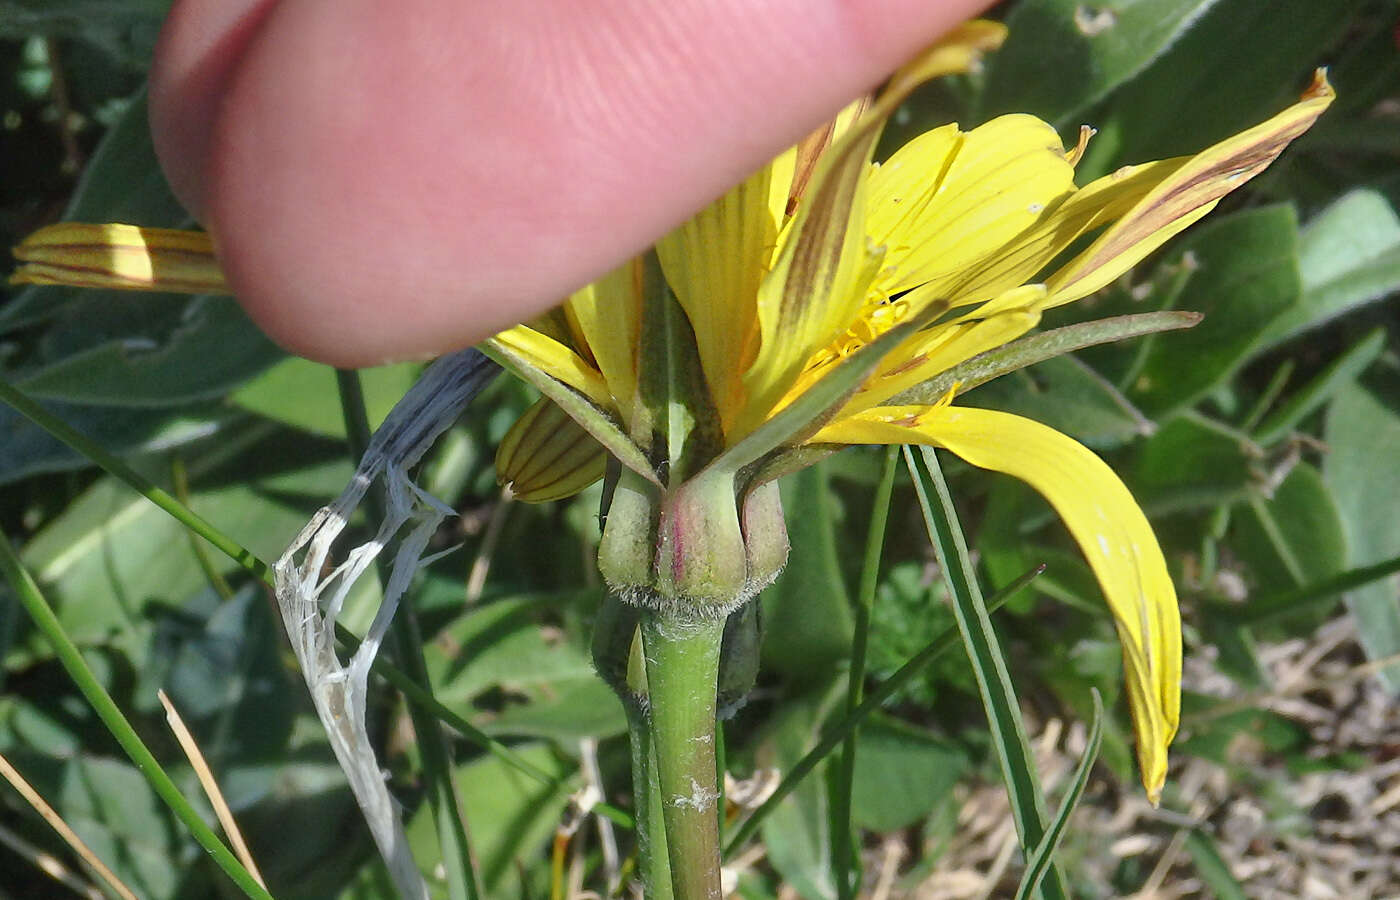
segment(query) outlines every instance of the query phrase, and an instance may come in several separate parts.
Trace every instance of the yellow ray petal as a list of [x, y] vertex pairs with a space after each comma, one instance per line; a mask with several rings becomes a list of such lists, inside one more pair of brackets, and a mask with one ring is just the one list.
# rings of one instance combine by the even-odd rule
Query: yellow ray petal
[[1093, 569], [1112, 612], [1122, 644], [1128, 698], [1137, 733], [1138, 757], [1148, 795], [1156, 803], [1165, 779], [1168, 747], [1178, 727], [1181, 663], [1180, 620], [1175, 591], [1152, 529], [1126, 487], [1096, 455], [1071, 439], [1042, 424], [1006, 413], [972, 408], [907, 406], [881, 407], [832, 423], [814, 436], [812, 443], [921, 443], [944, 447], [973, 465], [1013, 475], [1039, 491], [1059, 513]]
[[528, 502], [543, 502], [571, 496], [601, 478], [605, 470], [607, 455], [603, 447], [587, 432], [550, 400], [541, 398], [524, 413], [503, 438], [496, 456], [497, 479], [499, 484], [509, 484], [515, 497]]
[[978, 317], [966, 317], [918, 332], [891, 353], [872, 377], [851, 399], [836, 418], [854, 414], [870, 408], [911, 387], [936, 376], [973, 357], [1021, 337], [1039, 324], [1040, 314], [1037, 305], [1046, 293], [1043, 285], [1029, 285], [1014, 289], [986, 305], [986, 313]]
[[[1055, 129], [1028, 115], [1004, 115], [963, 135], [953, 126], [940, 127], [909, 142], [870, 175], [869, 232], [873, 240], [886, 246], [887, 274], [880, 279], [881, 288], [894, 294], [923, 284], [932, 296], [953, 300], [955, 294], [976, 293], [979, 298], [987, 292], [979, 271], [989, 263], [999, 263], [1003, 247], [1034, 226], [1074, 190], [1072, 169]], [[1036, 273], [1034, 269], [1010, 274], [1008, 284], [992, 289], [995, 293], [1023, 282]]]
[[591, 354], [625, 423], [629, 423], [637, 388], [637, 359], [642, 297], [642, 260], [633, 259], [572, 295], [563, 308]]
[[913, 60], [902, 67], [893, 75], [880, 98], [881, 105], [894, 96], [896, 103], [900, 102], [918, 85], [935, 78], [966, 72], [978, 65], [983, 55], [1000, 47], [1008, 33], [1006, 25], [988, 20], [973, 19], [963, 23], [945, 34]]
[[215, 256], [209, 234], [202, 232], [138, 227], [122, 224], [59, 223], [37, 230], [14, 249], [14, 255], [22, 264], [11, 276], [12, 283], [23, 283], [186, 293], [231, 293]]
[[865, 180], [861, 177], [878, 134], [878, 123], [868, 123], [853, 130], [847, 141], [839, 142], [822, 159], [772, 269], [758, 289], [757, 318], [761, 331], [758, 352], [743, 378], [746, 404], [727, 430], [731, 443], [751, 431], [769, 415], [804, 369], [808, 360], [846, 330], [863, 305], [867, 286], [878, 266], [878, 255], [866, 239], [862, 222]]
[[1222, 197], [1239, 187], [1270, 165], [1292, 141], [1306, 131], [1336, 97], [1321, 69], [1300, 101], [1276, 116], [1187, 159], [1171, 161], [1181, 164], [1088, 248], [1046, 282], [1050, 290], [1048, 305], [1060, 305], [1099, 290], [1174, 235], [1213, 209]]
[[756, 312], [759, 324], [759, 351], [742, 379], [747, 401], [726, 436], [733, 442], [753, 430], [782, 402], [813, 356], [837, 340], [859, 314], [884, 250], [868, 241], [865, 230], [867, 176], [874, 145], [886, 120], [913, 89], [928, 79], [970, 69], [985, 51], [999, 46], [1006, 33], [1002, 25], [976, 20], [959, 26], [894, 75], [866, 113], [855, 119], [816, 163], [808, 189], [783, 235], [772, 271], [760, 285]]
[[580, 392], [596, 405], [605, 410], [614, 410], [614, 402], [603, 376], [577, 353], [558, 341], [524, 325], [520, 325], [499, 333], [489, 340], [513, 354], [523, 363]]
[[656, 248], [665, 276], [693, 327], [704, 373], [722, 417], [727, 421], [743, 401], [740, 385], [741, 374], [755, 352], [757, 339], [755, 305], [759, 284], [769, 269], [791, 182], [794, 154], [789, 151], [730, 191], [658, 242]]

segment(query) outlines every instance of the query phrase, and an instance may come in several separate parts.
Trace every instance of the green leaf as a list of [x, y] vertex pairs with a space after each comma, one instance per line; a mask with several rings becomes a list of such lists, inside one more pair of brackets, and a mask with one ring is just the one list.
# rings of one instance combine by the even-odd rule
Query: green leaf
[[1151, 438], [1137, 446], [1134, 462], [1127, 481], [1140, 504], [1154, 514], [1194, 509], [1212, 508], [1243, 496], [1253, 481], [1252, 462], [1263, 454], [1248, 436], [1198, 414], [1189, 413], [1170, 420]]
[[[134, 301], [127, 295], [119, 301], [131, 314], [121, 326], [127, 333], [89, 346], [71, 346], [40, 366], [15, 372], [10, 379], [33, 397], [74, 403], [136, 407], [169, 407], [218, 398], [283, 357], [284, 353], [257, 329], [230, 298], [202, 296], [176, 302], [165, 296]], [[64, 344], [62, 331], [101, 327], [97, 317], [85, 315], [92, 308], [87, 297], [75, 309], [67, 310], [46, 341], [52, 345]], [[168, 321], [178, 311], [178, 322]]]
[[956, 783], [968, 766], [967, 755], [957, 744], [925, 731], [885, 717], [873, 719], [859, 731], [854, 775], [852, 816], [856, 826], [877, 831], [893, 831], [911, 825], [948, 800]]
[[1234, 877], [1214, 841], [1205, 831], [1197, 828], [1188, 832], [1185, 844], [1187, 850], [1203, 883], [1217, 900], [1248, 900], [1248, 896], [1241, 885]]
[[1194, 153], [1268, 117], [1296, 98], [1323, 51], [1338, 38], [1354, 13], [1351, 4], [1300, 0], [1220, 0], [1208, 7], [1167, 51], [1106, 101], [1107, 114], [1090, 123], [1102, 128], [1095, 151], [1103, 161], [1103, 151], [1112, 149], [1111, 159], [1094, 168], [1106, 172], [1120, 164]]
[[[44, 407], [80, 432], [118, 455], [169, 451], [211, 436], [226, 428], [237, 417], [206, 405], [174, 410], [135, 410], [106, 406], [92, 406], [47, 402]], [[0, 486], [37, 474], [84, 468], [93, 465], [91, 461], [9, 406], [0, 402], [0, 433], [6, 437], [0, 443]]]
[[[1023, 852], [1029, 855], [1047, 835], [1048, 819], [1035, 761], [1026, 738], [1019, 707], [1007, 668], [1006, 660], [988, 614], [946, 484], [937, 463], [936, 449], [924, 446], [919, 457], [906, 446], [905, 459], [911, 473], [930, 538], [953, 597], [953, 608], [978, 684]], [[1067, 896], [1062, 874], [1053, 867], [1039, 894], [1048, 900]]]
[[[1327, 485], [1318, 471], [1306, 463], [1297, 463], [1269, 498], [1255, 492], [1231, 520], [1235, 527], [1229, 547], [1249, 567], [1255, 595], [1281, 591], [1325, 580], [1345, 567], [1346, 546], [1338, 510]], [[1260, 612], [1250, 603], [1245, 614]]]
[[[761, 831], [768, 858], [783, 882], [808, 900], [833, 900], [837, 895], [831, 864], [827, 790], [820, 779], [806, 779], [763, 821]], [[825, 686], [784, 702], [756, 755], [764, 764], [785, 772], [802, 759], [806, 750], [815, 740], [828, 711], [836, 707], [843, 693], [838, 687], [839, 679], [829, 679]]]
[[1063, 128], [1079, 125], [1074, 117], [1150, 64], [1199, 19], [1216, 0], [1110, 0], [1089, 4], [1073, 0], [1027, 0], [1013, 7], [1005, 22], [1011, 32], [1002, 48], [989, 57], [986, 87], [981, 101], [985, 117], [1005, 112], [1028, 112]]
[[836, 524], [839, 519], [825, 466], [819, 463], [780, 482], [791, 547], [787, 568], [775, 583], [762, 593], [764, 633], [762, 669], [777, 672], [797, 682], [826, 681], [833, 667], [846, 659], [850, 651], [854, 625], [850, 600], [838, 562], [841, 557]]
[[[28, 543], [22, 556], [50, 597], [69, 636], [79, 644], [103, 643], [113, 631], [136, 626], [155, 603], [177, 608], [204, 588], [207, 580], [190, 546], [190, 537], [181, 524], [110, 475], [98, 481]], [[335, 496], [352, 473], [347, 462], [335, 462], [261, 477], [249, 472], [247, 482], [194, 491], [191, 507], [222, 526], [260, 557], [275, 558], [323, 498]], [[29, 659], [47, 657], [51, 650], [36, 634], [31, 640], [14, 646], [7, 664], [16, 664], [15, 653], [26, 653]], [[234, 571], [234, 564], [215, 557], [220, 572]], [[285, 496], [305, 496], [305, 501], [290, 506]]]
[[[1347, 541], [1349, 566], [1358, 566], [1381, 562], [1400, 554], [1400, 471], [1396, 470], [1394, 453], [1378, 452], [1378, 448], [1400, 447], [1400, 413], [1395, 404], [1399, 379], [1393, 371], [1386, 371], [1375, 390], [1356, 385], [1343, 389], [1330, 407], [1324, 437], [1331, 451], [1324, 460], [1323, 473], [1338, 508]], [[1393, 577], [1350, 592], [1347, 603], [1357, 620], [1359, 639], [1370, 659], [1390, 658], [1400, 652], [1400, 592]], [[1381, 670], [1392, 690], [1400, 690], [1400, 665]]]
[[1333, 397], [1338, 391], [1351, 384], [1365, 371], [1384, 349], [1387, 336], [1385, 330], [1377, 328], [1347, 350], [1331, 363], [1307, 385], [1254, 429], [1254, 437], [1260, 444], [1269, 445], [1283, 437], [1306, 417]]
[[[570, 769], [545, 745], [538, 744], [519, 748], [522, 757], [559, 779], [545, 786], [492, 757], [485, 757], [456, 768], [453, 779], [464, 809], [471, 814], [471, 831], [476, 868], [488, 896], [519, 896], [519, 867], [538, 855], [557, 828], [574, 787], [565, 777]], [[406, 828], [416, 860], [430, 861], [438, 848], [428, 805], [422, 805]], [[442, 887], [440, 878], [425, 872], [430, 886]]]
[[[298, 357], [288, 357], [230, 395], [232, 403], [251, 412], [319, 435], [343, 439], [346, 432], [333, 368]], [[397, 401], [412, 387], [422, 369], [418, 363], [402, 363], [359, 370], [371, 428], [377, 428]]]
[[113, 867], [118, 876], [140, 896], [152, 898], [175, 898], [181, 882], [179, 869], [169, 862], [178, 853], [172, 818], [138, 770], [126, 761], [81, 755], [65, 763], [62, 784], [56, 803], [68, 824], [74, 828], [97, 856]]
[[1346, 193], [1309, 221], [1300, 234], [1299, 261], [1303, 290], [1298, 305], [1268, 325], [1264, 339], [1269, 345], [1281, 342], [1400, 289], [1400, 216], [1384, 193], [1362, 187]]
[[455, 620], [424, 648], [436, 698], [454, 707], [465, 707], [489, 691], [499, 691], [506, 699], [498, 711], [476, 721], [487, 733], [545, 737], [571, 742], [585, 736], [608, 737], [625, 731], [626, 723], [622, 708], [597, 674], [587, 649], [573, 645], [564, 634], [541, 623], [540, 615], [555, 598], [544, 595], [500, 599]]
[[1212, 221], [1180, 242], [1167, 264], [1174, 265], [1187, 253], [1194, 255], [1197, 266], [1181, 291], [1183, 305], [1206, 315], [1201, 324], [1190, 330], [1156, 337], [1135, 380], [1128, 388], [1129, 396], [1148, 415], [1157, 419], [1194, 402], [1230, 377], [1260, 345], [1260, 331], [1296, 304], [1302, 289], [1297, 264], [1298, 249], [1296, 215], [1291, 206], [1276, 205], [1249, 210]]
[[1069, 820], [1087, 784], [1094, 763], [1097, 758], [1103, 735], [1103, 712], [1102, 701], [1097, 691], [1092, 691], [1093, 714], [1086, 742], [1086, 748], [1067, 788], [1058, 811], [1045, 837], [1028, 858], [1026, 868], [1016, 893], [1016, 900], [1026, 900], [1036, 892], [1052, 864], [1055, 852], [1064, 836]]

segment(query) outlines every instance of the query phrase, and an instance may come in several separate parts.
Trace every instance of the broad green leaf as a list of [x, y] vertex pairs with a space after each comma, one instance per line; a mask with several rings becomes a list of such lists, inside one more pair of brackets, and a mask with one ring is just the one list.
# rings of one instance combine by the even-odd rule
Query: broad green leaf
[[[1168, 49], [1105, 102], [1107, 113], [1090, 123], [1103, 129], [1096, 152], [1111, 151], [1112, 160], [1095, 167], [1107, 172], [1118, 165], [1193, 153], [1264, 119], [1297, 96], [1323, 51], [1337, 39], [1354, 13], [1351, 4], [1310, 0], [1217, 0]], [[1088, 13], [1102, 4], [1082, 4]]]
[[[229, 398], [233, 404], [262, 416], [321, 435], [344, 439], [345, 427], [333, 368], [298, 357], [288, 357], [234, 392]], [[394, 405], [415, 382], [423, 367], [415, 363], [402, 363], [359, 370], [371, 428], [377, 428]]]
[[[519, 865], [536, 857], [558, 827], [571, 792], [577, 788], [566, 779], [545, 786], [492, 757], [484, 757], [455, 769], [453, 780], [469, 819], [475, 867], [487, 897], [519, 897], [521, 892]], [[426, 873], [430, 887], [443, 887], [441, 879], [432, 873], [431, 862], [438, 850], [427, 803], [421, 806], [407, 826], [409, 841], [420, 864], [430, 863]], [[561, 780], [570, 770], [547, 745], [538, 744], [519, 748], [523, 757]]]
[[[114, 478], [104, 476], [27, 544], [22, 557], [52, 602], [70, 638], [80, 645], [107, 642], [112, 632], [137, 627], [156, 604], [179, 607], [205, 587], [207, 581], [190, 546], [190, 536], [177, 521]], [[260, 477], [249, 471], [246, 482], [194, 491], [190, 505], [262, 558], [275, 558], [319, 505], [337, 494], [352, 474], [348, 462], [337, 461]], [[52, 650], [35, 634], [12, 649], [7, 665], [16, 665], [20, 658], [47, 658]], [[210, 556], [219, 571], [232, 572], [236, 565], [217, 555]]]
[[1192, 509], [1211, 508], [1244, 495], [1252, 480], [1251, 464], [1260, 454], [1247, 436], [1197, 414], [1191, 413], [1172, 419], [1151, 438], [1137, 446], [1127, 481], [1140, 504], [1154, 514]]
[[173, 818], [137, 769], [125, 760], [80, 755], [66, 763], [63, 780], [56, 804], [63, 812], [64, 819], [105, 863], [111, 866], [121, 879], [142, 897], [159, 900], [176, 897], [182, 880], [179, 868], [171, 865], [170, 860], [176, 856], [178, 845]]
[[1365, 371], [1384, 349], [1387, 336], [1384, 330], [1378, 328], [1343, 353], [1254, 429], [1254, 438], [1262, 444], [1268, 445], [1283, 437], [1306, 417], [1333, 397], [1338, 391], [1351, 384]]
[[[165, 452], [211, 436], [227, 427], [238, 416], [204, 405], [175, 410], [137, 410], [106, 406], [90, 406], [48, 402], [44, 406], [83, 434], [117, 454]], [[0, 486], [37, 474], [90, 467], [91, 462], [4, 403], [0, 402], [0, 473]]]
[[436, 698], [455, 707], [465, 707], [487, 691], [500, 690], [506, 699], [498, 711], [477, 717], [476, 723], [489, 733], [547, 737], [570, 742], [589, 735], [600, 737], [618, 734], [627, 728], [622, 709], [609, 689], [598, 677], [586, 648], [576, 646], [556, 628], [542, 623], [540, 616], [554, 597], [530, 596], [498, 600], [461, 617], [442, 631], [425, 651]]
[[[1323, 473], [1340, 513], [1348, 548], [1348, 566], [1362, 566], [1400, 555], [1400, 470], [1396, 469], [1394, 453], [1379, 452], [1379, 448], [1400, 448], [1400, 412], [1394, 403], [1400, 379], [1390, 370], [1383, 372], [1374, 389], [1357, 385], [1342, 390], [1329, 409], [1324, 437], [1331, 450], [1323, 462]], [[1359, 639], [1371, 659], [1389, 658], [1400, 652], [1400, 591], [1394, 576], [1348, 593], [1348, 604], [1357, 621]], [[1400, 690], [1400, 666], [1392, 666], [1381, 671], [1392, 690]]]
[[1270, 323], [1265, 333], [1265, 343], [1275, 344], [1320, 325], [1400, 289], [1400, 216], [1385, 193], [1362, 187], [1346, 193], [1309, 221], [1299, 235], [1299, 264], [1303, 290], [1298, 305]]
[[1027, 0], [1013, 7], [1006, 20], [1010, 35], [1000, 50], [989, 57], [986, 87], [981, 100], [984, 117], [1006, 112], [1028, 112], [1063, 128], [1081, 124], [1073, 118], [1146, 67], [1194, 24], [1216, 0], [1106, 0], [1091, 5], [1073, 0]]
[[1297, 227], [1295, 211], [1289, 206], [1277, 205], [1248, 210], [1204, 225], [1178, 244], [1171, 261], [1192, 253], [1197, 264], [1181, 294], [1181, 306], [1206, 314], [1203, 322], [1192, 329], [1156, 337], [1136, 378], [1128, 388], [1129, 397], [1149, 416], [1159, 417], [1192, 403], [1233, 374], [1259, 346], [1261, 330], [1296, 303], [1302, 288], [1297, 266]]
[[[44, 342], [55, 350], [52, 360], [33, 368], [17, 371], [10, 376], [14, 384], [36, 398], [76, 403], [125, 407], [169, 407], [218, 398], [282, 358], [285, 354], [257, 329], [230, 298], [204, 296], [173, 301], [168, 297], [148, 298], [143, 295], [135, 301], [128, 297], [112, 302], [130, 313], [120, 325], [127, 333], [89, 346], [63, 341], [63, 335], [51, 333]], [[76, 308], [66, 310], [53, 327], [60, 332], [100, 327], [105, 316], [88, 316], [94, 311], [87, 297]]]
[[852, 819], [858, 827], [884, 832], [904, 828], [930, 814], [936, 806], [948, 800], [955, 784], [969, 764], [966, 754], [956, 743], [888, 718], [875, 718], [859, 731], [853, 785]]
[[1268, 498], [1255, 491], [1231, 520], [1237, 527], [1230, 544], [1232, 550], [1249, 568], [1254, 596], [1259, 597], [1323, 580], [1342, 571], [1345, 565], [1346, 545], [1336, 504], [1319, 472], [1308, 463], [1297, 463]]
[[787, 568], [777, 581], [761, 595], [764, 616], [763, 669], [782, 673], [785, 677], [801, 682], [828, 679], [832, 667], [849, 655], [854, 625], [850, 601], [838, 561], [842, 554], [836, 527], [839, 516], [824, 465], [818, 464], [780, 482], [791, 547]]

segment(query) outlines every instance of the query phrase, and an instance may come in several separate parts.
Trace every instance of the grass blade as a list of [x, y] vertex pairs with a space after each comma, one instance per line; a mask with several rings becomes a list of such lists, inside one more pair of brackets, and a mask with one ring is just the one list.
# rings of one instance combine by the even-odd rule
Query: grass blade
[[[887, 449], [873, 503], [856, 605], [847, 694], [847, 716], [854, 714], [862, 699], [871, 611], [877, 586], [892, 492], [898, 461], [898, 448], [890, 445]], [[832, 809], [833, 860], [839, 900], [849, 900], [858, 892], [861, 878], [858, 859], [853, 851], [851, 812], [856, 749], [856, 728], [844, 739], [836, 780]]]
[[[934, 548], [952, 593], [952, 608], [970, 660], [988, 719], [992, 738], [1010, 798], [1012, 812], [1023, 852], [1028, 857], [1043, 841], [1047, 832], [1046, 808], [1035, 763], [1024, 732], [1019, 708], [1000, 646], [988, 615], [950, 496], [933, 448], [924, 447], [919, 455], [907, 446], [904, 452]], [[1067, 896], [1062, 874], [1052, 865], [1047, 879], [1041, 884], [1040, 895], [1048, 900], [1064, 900]]]
[[[816, 766], [871, 714], [929, 664], [959, 644], [960, 640], [957, 629], [949, 627], [883, 682], [871, 691], [856, 709], [826, 731], [821, 741], [790, 770], [774, 791], [754, 812], [726, 845], [722, 854], [727, 860], [755, 834], [762, 823]], [[1044, 570], [1041, 565], [1024, 574], [993, 596], [987, 604], [988, 613], [996, 611]]]
[[1214, 841], [1207, 833], [1199, 829], [1191, 829], [1186, 837], [1185, 845], [1203, 882], [1217, 900], [1248, 900], [1248, 896], [1242, 887], [1232, 874]]
[[1097, 689], [1092, 689], [1093, 715], [1084, 753], [1069, 784], [1059, 809], [1045, 837], [1028, 860], [1026, 869], [1015, 895], [1015, 900], [1028, 900], [1039, 888], [1053, 861], [1054, 854], [1063, 836], [1070, 817], [1082, 795], [1099, 752], [1103, 733], [1103, 710], [1101, 697]]
[[1248, 611], [1237, 611], [1222, 604], [1219, 612], [1239, 625], [1256, 625], [1288, 616], [1322, 603], [1333, 602], [1343, 593], [1366, 585], [1400, 571], [1400, 556], [1376, 564], [1348, 570], [1326, 579], [1280, 593], [1258, 604], [1256, 608]]
[[0, 568], [38, 628], [53, 645], [56, 656], [93, 709], [136, 767], [214, 861], [247, 896], [259, 900], [272, 900], [272, 895], [257, 882], [199, 815], [141, 740], [123, 714], [84, 661], [78, 649], [67, 636], [53, 611], [31, 576], [24, 568], [7, 537], [0, 530]]

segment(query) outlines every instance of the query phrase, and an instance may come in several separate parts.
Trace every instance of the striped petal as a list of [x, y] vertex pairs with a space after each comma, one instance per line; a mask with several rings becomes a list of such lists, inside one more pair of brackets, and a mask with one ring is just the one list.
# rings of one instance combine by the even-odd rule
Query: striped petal
[[11, 282], [50, 285], [199, 294], [226, 294], [231, 293], [216, 259], [210, 236], [205, 232], [140, 227], [122, 224], [59, 223], [37, 230], [14, 249], [14, 256], [23, 264], [11, 275]]
[[625, 424], [629, 424], [637, 389], [637, 365], [642, 299], [642, 260], [633, 259], [572, 295], [563, 308], [573, 330], [578, 333], [601, 374]]
[[1107, 465], [1084, 446], [1042, 424], [1007, 413], [972, 408], [907, 406], [875, 408], [827, 426], [812, 439], [812, 443], [921, 443], [944, 447], [973, 465], [1011, 475], [1029, 484], [1047, 499], [1066, 524], [1095, 573], [1113, 615], [1122, 645], [1128, 698], [1137, 733], [1138, 757], [1148, 795], [1156, 803], [1166, 778], [1167, 751], [1179, 722], [1181, 659], [1180, 619], [1175, 592], [1161, 551], [1148, 522], [1127, 489]]
[[740, 377], [755, 353], [758, 337], [755, 305], [760, 283], [769, 269], [792, 180], [794, 154], [789, 151], [730, 191], [658, 242], [656, 248], [666, 278], [693, 327], [703, 370], [722, 420], [730, 421], [744, 401]]
[[529, 502], [542, 502], [565, 498], [579, 492], [603, 476], [607, 457], [606, 451], [593, 437], [549, 399], [542, 398], [529, 408], [512, 427], [501, 442], [496, 457], [497, 479], [499, 484], [508, 484], [516, 498]]
[[487, 346], [496, 345], [508, 353], [513, 359], [577, 390], [601, 409], [613, 410], [613, 400], [603, 376], [575, 351], [559, 341], [527, 326], [520, 325], [499, 333], [487, 341]]
[[1321, 69], [1300, 101], [1269, 120], [1230, 138], [1190, 158], [1164, 161], [1156, 165], [1170, 168], [1170, 172], [1089, 247], [1046, 282], [1051, 294], [1046, 305], [1055, 306], [1078, 299], [1102, 288], [1176, 234], [1211, 211], [1222, 198], [1267, 168], [1292, 141], [1306, 131], [1336, 97]]

